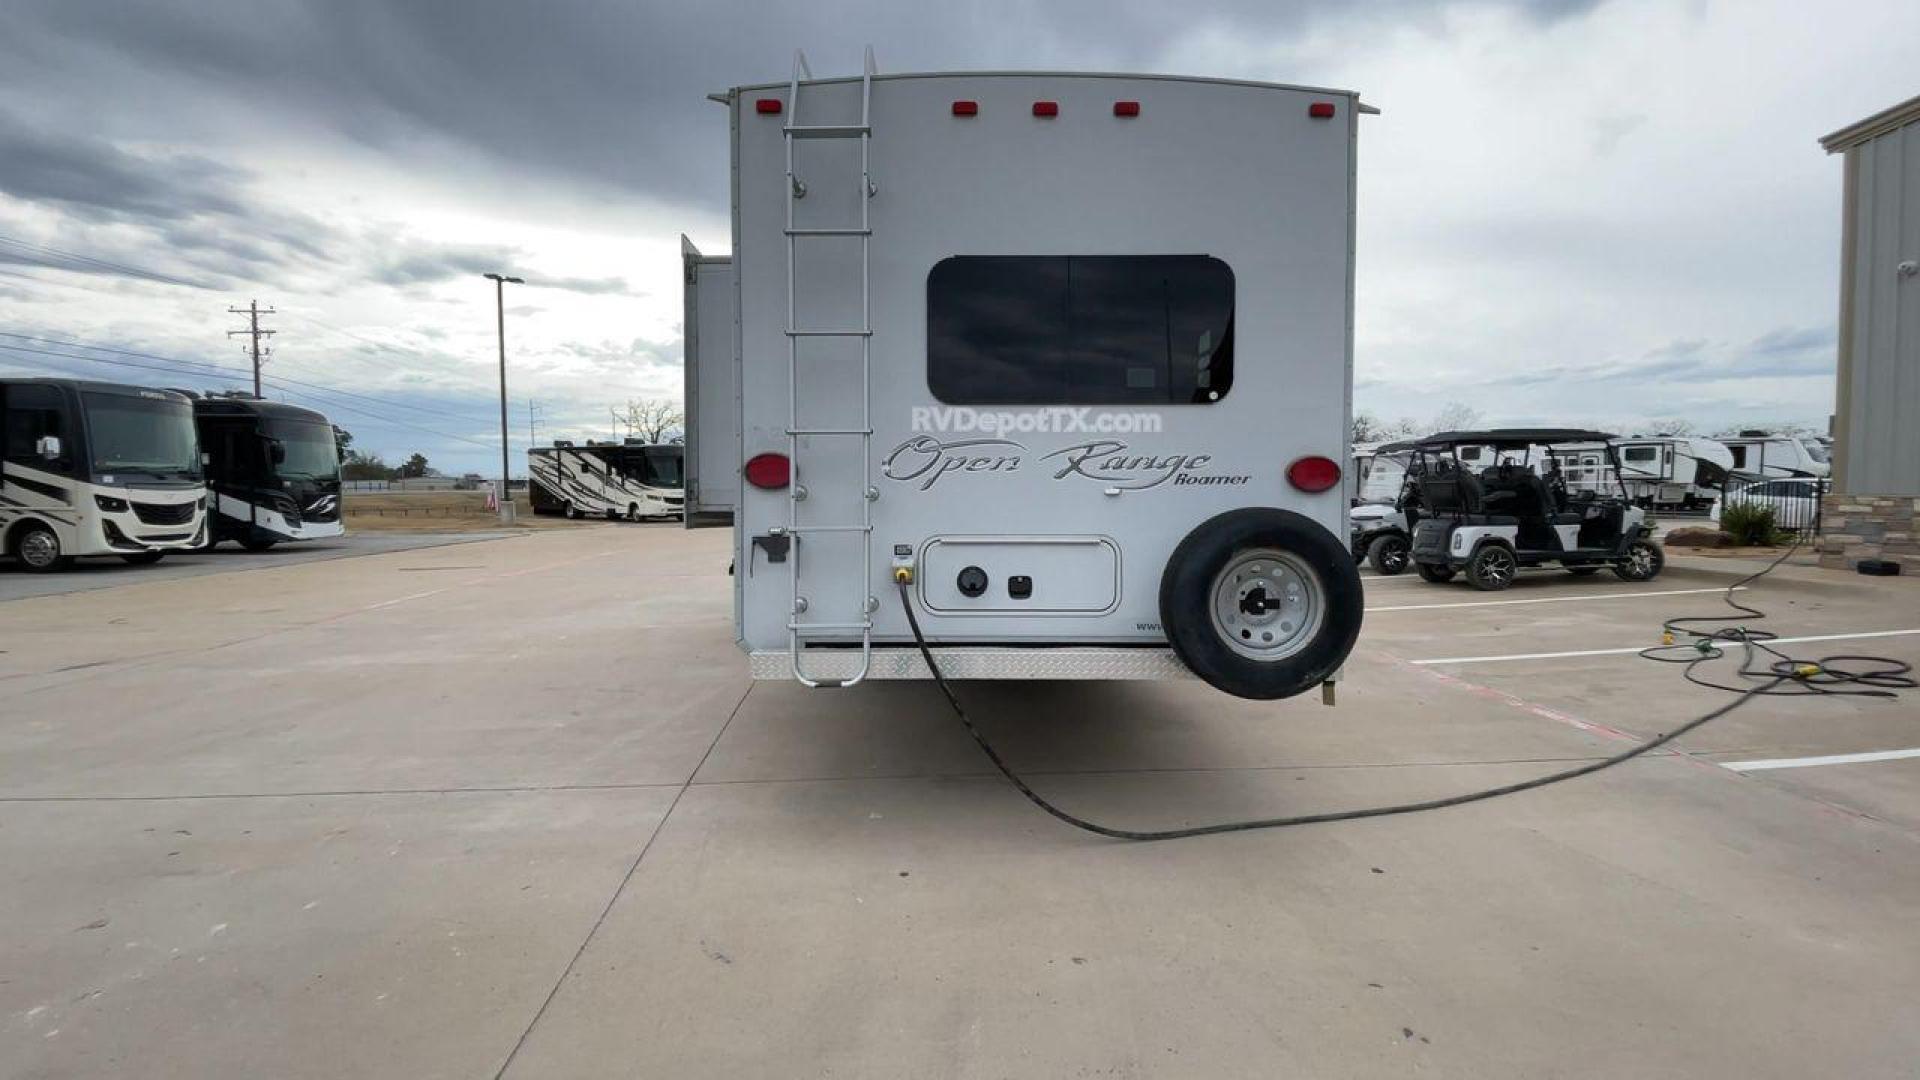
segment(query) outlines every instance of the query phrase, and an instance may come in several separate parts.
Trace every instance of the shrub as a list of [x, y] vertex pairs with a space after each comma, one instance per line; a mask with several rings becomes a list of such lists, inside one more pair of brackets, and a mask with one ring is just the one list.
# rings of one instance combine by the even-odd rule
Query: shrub
[[1774, 544], [1780, 532], [1777, 526], [1773, 508], [1765, 505], [1742, 502], [1735, 502], [1722, 508], [1720, 519], [1721, 530], [1731, 536], [1735, 544], [1746, 546], [1766, 546]]

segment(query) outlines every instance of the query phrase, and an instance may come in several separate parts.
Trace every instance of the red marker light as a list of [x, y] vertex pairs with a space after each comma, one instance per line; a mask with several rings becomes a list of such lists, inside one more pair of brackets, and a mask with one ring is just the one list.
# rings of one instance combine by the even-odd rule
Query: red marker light
[[1333, 460], [1320, 456], [1308, 456], [1296, 460], [1287, 468], [1287, 478], [1293, 486], [1305, 492], [1316, 493], [1327, 491], [1337, 485], [1341, 478], [1341, 467]]
[[1117, 117], [1137, 117], [1140, 113], [1140, 103], [1136, 101], [1115, 101], [1113, 108], [1113, 114]]
[[979, 109], [978, 102], [970, 100], [957, 100], [952, 103], [951, 110], [953, 116], [977, 116]]
[[1054, 117], [1058, 115], [1059, 109], [1058, 103], [1054, 101], [1035, 101], [1032, 107], [1032, 115], [1039, 117]]
[[755, 487], [766, 490], [778, 490], [788, 486], [791, 479], [791, 463], [785, 455], [769, 452], [757, 455], [746, 462], [743, 469], [746, 480]]
[[1309, 117], [1316, 119], [1330, 119], [1336, 115], [1336, 106], [1330, 102], [1313, 102], [1309, 108]]
[[763, 115], [777, 115], [783, 112], [783, 104], [780, 99], [770, 98], [756, 99], [755, 106], [756, 113]]

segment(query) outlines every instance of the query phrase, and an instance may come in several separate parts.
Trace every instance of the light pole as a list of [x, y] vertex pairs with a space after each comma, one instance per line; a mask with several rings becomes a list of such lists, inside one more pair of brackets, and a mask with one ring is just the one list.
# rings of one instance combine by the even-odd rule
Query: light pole
[[524, 284], [523, 279], [488, 272], [485, 277], [496, 283], [497, 318], [499, 349], [500, 400], [502, 448], [501, 453], [502, 468], [499, 493], [499, 513], [501, 524], [512, 524], [515, 518], [509, 480], [510, 475], [508, 429], [508, 407], [504, 326], [504, 283]]

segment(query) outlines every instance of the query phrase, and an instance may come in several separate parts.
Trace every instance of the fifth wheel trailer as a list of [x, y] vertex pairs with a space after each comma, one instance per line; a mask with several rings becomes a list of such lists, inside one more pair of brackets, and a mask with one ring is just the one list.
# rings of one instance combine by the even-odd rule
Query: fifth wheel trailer
[[77, 556], [114, 555], [135, 564], [158, 562], [168, 552], [192, 549], [204, 543], [206, 494], [191, 402], [178, 392], [74, 379], [0, 379], [0, 424], [5, 428], [0, 467], [0, 550], [31, 571], [63, 570]]
[[[792, 79], [713, 95], [728, 108], [734, 168], [732, 281], [738, 305], [739, 402], [734, 574], [737, 632], [754, 676], [845, 687], [867, 678], [927, 678], [903, 604], [911, 603], [944, 671], [957, 678], [1202, 678], [1231, 694], [1284, 698], [1333, 680], [1359, 633], [1360, 581], [1346, 544], [1352, 329], [1355, 145], [1362, 105], [1353, 92], [1215, 79], [1049, 73], [875, 74], [870, 59], [862, 77], [813, 79], [798, 59]], [[692, 411], [693, 445], [702, 448], [709, 409]]]

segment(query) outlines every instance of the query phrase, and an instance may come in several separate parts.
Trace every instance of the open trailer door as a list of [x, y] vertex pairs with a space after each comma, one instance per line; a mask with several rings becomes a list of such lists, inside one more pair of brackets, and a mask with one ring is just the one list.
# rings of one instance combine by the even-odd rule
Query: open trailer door
[[731, 523], [738, 500], [740, 451], [739, 434], [738, 362], [734, 347], [736, 309], [731, 257], [704, 255], [683, 235], [685, 447], [684, 468], [686, 506], [685, 523], [689, 528]]

